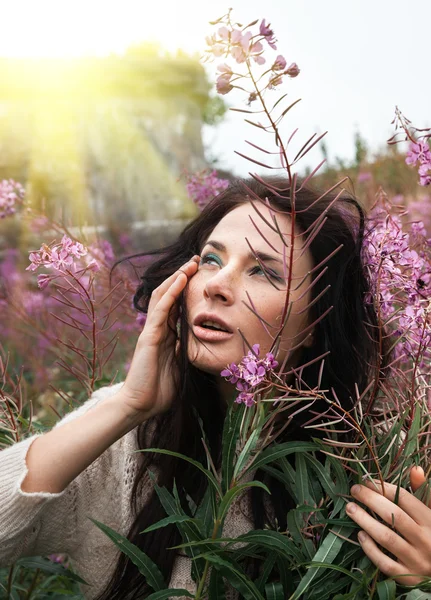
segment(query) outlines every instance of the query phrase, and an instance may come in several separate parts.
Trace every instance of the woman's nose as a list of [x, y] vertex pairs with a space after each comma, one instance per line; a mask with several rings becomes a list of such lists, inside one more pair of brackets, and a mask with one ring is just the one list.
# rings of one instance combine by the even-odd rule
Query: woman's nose
[[207, 280], [204, 289], [204, 297], [211, 300], [218, 300], [225, 304], [232, 304], [234, 301], [234, 283], [231, 277], [227, 274], [224, 269], [219, 271]]

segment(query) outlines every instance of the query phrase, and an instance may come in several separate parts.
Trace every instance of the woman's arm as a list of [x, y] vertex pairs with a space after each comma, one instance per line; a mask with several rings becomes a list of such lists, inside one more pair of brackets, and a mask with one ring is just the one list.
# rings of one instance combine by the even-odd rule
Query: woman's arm
[[22, 491], [29, 493], [39, 492], [58, 493], [64, 490], [69, 484], [74, 479], [111, 445], [146, 419], [143, 413], [137, 414], [123, 399], [120, 389], [116, 394], [99, 403], [84, 414], [66, 423], [35, 439], [29, 449], [26, 458], [28, 472], [21, 486]]

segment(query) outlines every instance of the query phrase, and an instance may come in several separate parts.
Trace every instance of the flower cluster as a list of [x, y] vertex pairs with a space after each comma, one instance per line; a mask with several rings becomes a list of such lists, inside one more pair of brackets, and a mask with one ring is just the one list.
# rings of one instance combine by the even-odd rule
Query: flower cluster
[[[384, 321], [392, 321], [395, 326], [394, 334], [401, 339], [395, 349], [395, 355], [403, 360], [416, 356], [420, 352], [431, 347], [431, 331], [428, 314], [431, 297], [431, 265], [429, 249], [431, 245], [431, 240], [427, 236], [424, 224], [419, 221], [411, 224], [409, 232], [404, 231], [400, 216], [385, 210], [380, 206], [375, 206], [369, 217], [363, 252], [363, 260], [369, 274], [372, 296], [364, 300], [371, 302], [373, 297], [378, 304], [381, 316]], [[396, 314], [396, 320], [391, 318]]]
[[21, 204], [25, 195], [25, 191], [22, 185], [12, 179], [7, 180], [0, 181], [0, 219], [4, 218], [9, 215], [16, 213], [17, 205]]
[[207, 169], [189, 176], [186, 188], [189, 196], [198, 207], [201, 210], [217, 195], [228, 187], [229, 181], [217, 177], [216, 171], [208, 172]]
[[278, 364], [272, 353], [267, 353], [264, 359], [259, 359], [260, 348], [260, 344], [255, 344], [239, 364], [231, 363], [221, 372], [221, 376], [231, 383], [236, 385], [236, 389], [240, 392], [234, 402], [243, 403], [250, 408], [255, 402], [256, 387], [266, 379], [268, 379], [268, 375]]
[[[259, 22], [256, 21], [245, 27], [237, 23], [233, 25], [230, 20], [230, 11], [226, 16], [218, 20], [216, 24], [223, 24], [218, 29], [217, 33], [207, 37], [206, 40], [208, 47], [206, 56], [231, 58], [238, 64], [246, 63], [250, 70], [251, 60], [260, 65], [265, 64], [267, 59], [263, 56], [265, 43], [274, 50], [277, 50], [275, 35], [269, 24], [263, 19], [260, 23], [258, 31], [254, 32], [250, 29]], [[264, 72], [270, 76], [266, 86], [271, 89], [280, 84], [284, 75], [296, 77], [300, 71], [296, 63], [292, 63], [288, 68], [286, 59], [281, 55], [277, 55], [271, 66]], [[228, 93], [235, 87], [234, 82], [241, 78], [251, 78], [249, 69], [247, 74], [236, 73], [229, 64], [223, 63], [218, 66], [219, 75], [216, 82], [217, 93], [224, 95]], [[256, 92], [252, 91], [249, 96], [249, 101], [256, 100]]]
[[418, 170], [420, 178], [420, 185], [425, 186], [431, 185], [431, 151], [427, 141], [423, 140], [418, 140], [420, 141], [410, 143], [410, 147], [406, 157], [406, 164], [411, 165], [415, 165], [419, 162], [419, 168]]
[[[79, 266], [79, 260], [83, 257], [87, 255], [88, 251], [80, 242], [74, 242], [64, 234], [60, 244], [42, 245], [40, 249], [29, 253], [30, 264], [25, 270], [34, 271], [41, 267], [52, 269], [61, 274], [72, 273], [76, 273]], [[54, 277], [46, 274], [42, 274], [38, 276], [38, 286], [42, 289], [46, 288]], [[84, 269], [96, 272], [100, 269], [98, 263], [95, 259], [91, 259]]]

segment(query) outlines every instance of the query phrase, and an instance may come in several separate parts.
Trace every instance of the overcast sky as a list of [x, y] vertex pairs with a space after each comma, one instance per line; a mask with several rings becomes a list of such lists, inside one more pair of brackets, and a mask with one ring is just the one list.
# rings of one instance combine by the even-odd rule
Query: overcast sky
[[[112, 51], [120, 52], [131, 43], [153, 39], [173, 49], [179, 46], [190, 52], [202, 52], [205, 47], [204, 38], [211, 30], [208, 21], [219, 17], [229, 7], [234, 8], [234, 17], [245, 23], [257, 18], [270, 21], [278, 39], [278, 51], [301, 68], [301, 75], [284, 86], [291, 100], [301, 97], [303, 101], [292, 111], [283, 131], [288, 135], [292, 129], [299, 127], [298, 139], [303, 141], [314, 132], [328, 131], [327, 142], [331, 157], [353, 158], [353, 137], [355, 130], [359, 130], [373, 150], [383, 146], [393, 132], [390, 124], [396, 103], [418, 127], [431, 126], [430, 32], [431, 28], [431, 0], [273, 0], [228, 0], [227, 4], [202, 0], [120, 0], [15, 0], [11, 2], [1, 1], [2, 28], [0, 39], [0, 55], [38, 55], [105, 54]], [[221, 165], [244, 174], [251, 168], [246, 162], [234, 154], [234, 150], [244, 151], [247, 147], [240, 141], [252, 136], [255, 142], [255, 129], [243, 123], [240, 115], [231, 113], [226, 123], [214, 131], [205, 131], [205, 142], [210, 147], [212, 155], [221, 157]], [[314, 165], [322, 155], [317, 149], [306, 161]]]

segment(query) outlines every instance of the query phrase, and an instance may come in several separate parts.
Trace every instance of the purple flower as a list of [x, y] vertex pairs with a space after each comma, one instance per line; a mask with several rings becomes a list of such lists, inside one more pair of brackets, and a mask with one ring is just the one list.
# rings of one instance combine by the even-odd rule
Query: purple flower
[[243, 403], [249, 408], [255, 404], [254, 396], [253, 393], [245, 392], [241, 392], [237, 397], [235, 400], [236, 403]]
[[272, 47], [275, 51], [277, 48], [275, 44], [277, 40], [275, 39], [273, 30], [270, 27], [270, 23], [266, 24], [266, 20], [264, 18], [260, 24], [260, 28], [259, 30], [261, 35], [265, 37], [266, 40], [270, 47]]
[[7, 180], [0, 181], [0, 219], [4, 218], [15, 213], [18, 205], [22, 204], [25, 193], [23, 186], [12, 179]]
[[266, 370], [264, 366], [259, 364], [253, 360], [249, 360], [246, 365], [246, 369], [243, 375], [244, 379], [249, 383], [251, 387], [255, 387], [257, 385], [262, 382], [266, 374]]
[[217, 78], [216, 83], [216, 89], [219, 94], [224, 95], [225, 95], [230, 92], [233, 88], [232, 84], [230, 82], [231, 76], [227, 74], [222, 74]]
[[241, 376], [241, 372], [239, 368], [235, 363], [231, 363], [228, 367], [221, 372], [221, 376], [227, 378], [227, 380], [231, 383], [237, 383]]
[[263, 363], [265, 367], [267, 370], [274, 369], [278, 366], [278, 362], [274, 359], [274, 355], [271, 353], [267, 353], [265, 359], [263, 359]]
[[285, 72], [285, 74], [289, 75], [292, 78], [299, 76], [300, 70], [297, 64], [296, 63], [292, 63]]
[[277, 71], [283, 71], [286, 67], [287, 63], [285, 59], [282, 55], [278, 55], [272, 67], [272, 70]]
[[229, 181], [217, 177], [216, 171], [208, 172], [208, 170], [204, 170], [189, 177], [186, 186], [187, 191], [189, 196], [198, 207], [201, 210], [217, 195], [228, 187]]
[[411, 165], [415, 165], [418, 161], [422, 164], [427, 163], [431, 163], [431, 152], [429, 146], [427, 142], [420, 139], [419, 141], [411, 143], [405, 159], [406, 164]]
[[38, 287], [43, 290], [44, 289], [48, 286], [52, 278], [52, 277], [46, 274], [39, 274], [37, 278]]

